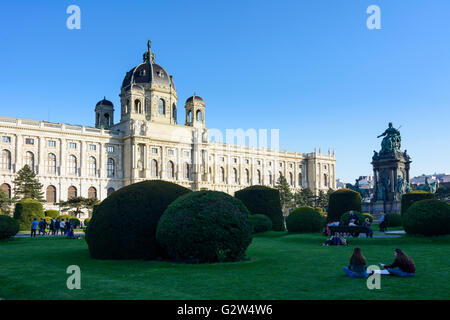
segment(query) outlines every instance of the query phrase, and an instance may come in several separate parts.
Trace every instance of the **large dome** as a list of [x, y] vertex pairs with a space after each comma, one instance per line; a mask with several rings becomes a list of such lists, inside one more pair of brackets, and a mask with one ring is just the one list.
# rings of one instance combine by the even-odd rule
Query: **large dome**
[[133, 84], [146, 85], [150, 85], [151, 83], [155, 83], [159, 85], [175, 87], [173, 79], [166, 71], [163, 67], [155, 63], [155, 57], [151, 50], [149, 41], [147, 52], [144, 55], [144, 62], [133, 68], [126, 74], [122, 84], [122, 89], [128, 90]]

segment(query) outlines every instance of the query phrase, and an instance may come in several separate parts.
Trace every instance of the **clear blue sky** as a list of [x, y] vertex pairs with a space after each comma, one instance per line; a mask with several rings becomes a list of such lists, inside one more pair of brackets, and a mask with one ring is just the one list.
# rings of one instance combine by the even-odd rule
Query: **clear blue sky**
[[[411, 175], [450, 171], [450, 25], [449, 21], [450, 1], [446, 0], [353, 0], [265, 1], [261, 0], [97, 1], [60, 1], [2, 1], [0, 16], [0, 115], [93, 126], [94, 122], [94, 106], [104, 95], [115, 104], [118, 119], [120, 85], [126, 72], [141, 61], [147, 39], [151, 39], [157, 62], [173, 75], [179, 98], [179, 120], [184, 118], [184, 102], [194, 91], [205, 99], [207, 105], [206, 118], [208, 127], [222, 129], [280, 129], [280, 148], [293, 151], [310, 152], [318, 145], [325, 151], [335, 147], [337, 159], [337, 176], [351, 183], [357, 176], [371, 174], [370, 160], [374, 150], [380, 150], [380, 140], [375, 137], [385, 130], [389, 121], [402, 128], [403, 146], [412, 157]], [[381, 7], [381, 30], [368, 30], [366, 26], [366, 9], [371, 3]], [[81, 30], [66, 29], [66, 9], [71, 3], [81, 7]]]

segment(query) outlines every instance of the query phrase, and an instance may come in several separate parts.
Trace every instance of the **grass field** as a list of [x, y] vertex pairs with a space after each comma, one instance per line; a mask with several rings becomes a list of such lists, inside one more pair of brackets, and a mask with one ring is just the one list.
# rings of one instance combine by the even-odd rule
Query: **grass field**
[[[5, 299], [450, 299], [450, 236], [429, 238], [406, 237], [390, 239], [350, 239], [348, 247], [322, 247], [324, 239], [321, 235], [299, 234], [295, 235], [277, 232], [269, 232], [255, 237], [247, 252], [250, 260], [237, 263], [190, 265], [159, 261], [104, 261], [91, 259], [85, 241], [60, 238], [18, 238], [0, 242], [0, 298]], [[393, 262], [393, 248], [401, 248], [415, 260], [417, 269], [416, 278], [398, 278], [387, 276], [382, 277], [380, 290], [368, 290], [364, 279], [351, 279], [344, 274], [342, 267], [347, 265], [354, 246], [360, 246], [369, 264]], [[78, 265], [81, 269], [81, 290], [69, 290], [66, 286], [66, 268], [70, 265]]]

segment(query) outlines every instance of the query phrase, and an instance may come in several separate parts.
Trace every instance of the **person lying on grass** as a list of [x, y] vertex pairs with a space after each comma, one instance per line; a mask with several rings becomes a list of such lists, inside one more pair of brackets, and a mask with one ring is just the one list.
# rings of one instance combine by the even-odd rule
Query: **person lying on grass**
[[347, 243], [343, 235], [339, 234], [334, 234], [336, 235], [331, 236], [329, 240], [325, 241], [323, 244], [323, 246], [336, 245], [336, 246], [341, 245], [347, 245]]
[[347, 267], [343, 267], [344, 272], [349, 276], [353, 278], [364, 278], [368, 277], [368, 274], [366, 270], [366, 260], [364, 256], [363, 257], [362, 252], [360, 248], [355, 248], [349, 262], [349, 266]]
[[408, 256], [400, 249], [395, 249], [394, 251], [395, 259], [393, 263], [389, 265], [386, 265], [381, 263], [379, 264], [388, 271], [390, 275], [404, 277], [410, 277], [415, 276], [415, 265], [412, 259]]

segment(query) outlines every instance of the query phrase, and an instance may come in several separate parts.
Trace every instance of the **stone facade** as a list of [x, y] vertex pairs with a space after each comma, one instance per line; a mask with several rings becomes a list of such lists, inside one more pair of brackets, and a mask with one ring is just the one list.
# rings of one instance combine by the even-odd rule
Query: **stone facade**
[[315, 192], [336, 187], [334, 151], [324, 154], [320, 152], [301, 153], [215, 142], [209, 141], [205, 118], [206, 105], [203, 99], [195, 95], [187, 99], [185, 106], [185, 120], [183, 125], [177, 123], [177, 113], [178, 99], [173, 79], [163, 68], [155, 63], [155, 57], [149, 45], [143, 63], [132, 69], [125, 75], [120, 94], [121, 106], [120, 110], [121, 118], [119, 123], [114, 123], [114, 105], [105, 98], [95, 106], [95, 128], [30, 120], [0, 117], [0, 183], [3, 190], [11, 193], [15, 173], [27, 164], [34, 169], [44, 187], [48, 201], [46, 208], [74, 194], [85, 197], [94, 196], [101, 200], [122, 186], [150, 179], [161, 179], [174, 182], [194, 190], [206, 189], [223, 191], [232, 194], [236, 191], [250, 185], [259, 184], [274, 186], [280, 175], [284, 175], [294, 190], [307, 186]]

